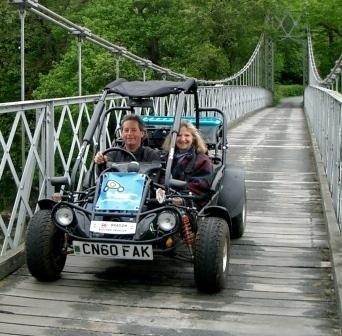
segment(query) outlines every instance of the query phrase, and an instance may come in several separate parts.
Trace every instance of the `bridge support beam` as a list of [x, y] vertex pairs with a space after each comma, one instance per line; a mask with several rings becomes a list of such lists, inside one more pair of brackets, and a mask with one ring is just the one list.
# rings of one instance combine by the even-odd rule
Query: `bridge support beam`
[[265, 75], [265, 79], [264, 87], [272, 92], [274, 91], [274, 51], [273, 42], [271, 38], [267, 37], [265, 37], [264, 46], [264, 60], [265, 64], [264, 66], [265, 72], [264, 77]]

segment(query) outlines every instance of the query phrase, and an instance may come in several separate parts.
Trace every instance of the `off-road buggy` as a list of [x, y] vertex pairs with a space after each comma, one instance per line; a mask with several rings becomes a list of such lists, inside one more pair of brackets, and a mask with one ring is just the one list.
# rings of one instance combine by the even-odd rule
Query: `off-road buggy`
[[[116, 259], [153, 260], [158, 255], [189, 260], [194, 266], [194, 277], [197, 288], [205, 292], [215, 292], [224, 287], [229, 260], [230, 238], [243, 236], [246, 218], [246, 196], [243, 170], [226, 163], [227, 139], [227, 124], [224, 113], [216, 108], [200, 107], [196, 82], [191, 79], [181, 82], [165, 81], [137, 81], [131, 82], [119, 79], [106, 86], [96, 106], [70, 177], [54, 177], [50, 179], [51, 184], [62, 189], [61, 200], [43, 199], [38, 202], [39, 209], [32, 218], [27, 229], [26, 242], [27, 265], [30, 273], [40, 281], [49, 281], [57, 279], [62, 271], [69, 253], [79, 256], [92, 256]], [[79, 171], [88, 147], [94, 145], [92, 140], [96, 131], [103, 134], [108, 114], [113, 112], [117, 117], [121, 113], [139, 113], [147, 126], [147, 145], [160, 149], [165, 136], [170, 133], [171, 139], [171, 150], [165, 162], [136, 162], [136, 157], [119, 145], [119, 134], [114, 145], [103, 153], [119, 151], [127, 154], [127, 162], [109, 162], [103, 171], [98, 172], [94, 164], [90, 165], [88, 172], [83, 179], [81, 190], [76, 190], [79, 183]], [[207, 203], [199, 209], [195, 204], [199, 197], [186, 190], [186, 182], [173, 179], [171, 170], [176, 139], [182, 118], [190, 121], [199, 129], [208, 147], [208, 154], [212, 160], [214, 171]], [[150, 109], [148, 114], [141, 113], [145, 108], [152, 108], [154, 97], [165, 97], [174, 96], [174, 110], [163, 115]], [[128, 98], [129, 105], [105, 109], [105, 99], [110, 92]], [[173, 201], [179, 195], [185, 202], [176, 206]], [[191, 94], [192, 99], [184, 99]]]

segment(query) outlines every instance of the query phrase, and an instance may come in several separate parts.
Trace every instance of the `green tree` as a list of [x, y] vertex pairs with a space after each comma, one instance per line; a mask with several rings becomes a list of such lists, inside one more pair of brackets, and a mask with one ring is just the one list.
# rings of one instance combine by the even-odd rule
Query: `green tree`
[[[47, 74], [50, 68], [53, 63], [58, 63], [65, 50], [67, 43], [65, 33], [52, 24], [37, 16], [26, 10], [25, 21], [25, 67], [26, 65], [25, 78], [26, 90], [25, 95], [26, 99], [31, 99], [33, 90], [37, 87], [39, 75]], [[0, 86], [0, 102], [4, 102], [20, 100], [20, 27], [19, 8], [2, 1], [0, 4], [0, 12], [2, 19], [0, 23], [0, 31], [1, 35], [0, 42], [0, 56], [3, 65], [0, 69], [0, 76], [1, 82], [6, 84]], [[61, 15], [69, 9], [68, 5], [70, 1], [66, 0], [60, 0], [57, 7], [55, 1], [48, 0], [43, 2], [53, 10], [58, 10]]]
[[[58, 0], [42, 0], [38, 2], [83, 27], [87, 27], [93, 33], [114, 43], [125, 47], [130, 51], [159, 65], [180, 73], [202, 79], [223, 79], [239, 70], [246, 63], [255, 47], [262, 31], [273, 37], [276, 43], [275, 76], [279, 82], [294, 83], [301, 83], [303, 44], [299, 39], [298, 43], [283, 37], [277, 26], [280, 22], [265, 26], [265, 16], [270, 15], [281, 17], [286, 13], [295, 13], [302, 16], [300, 30], [305, 32], [305, 23], [309, 22], [313, 35], [316, 60], [320, 73], [324, 77], [330, 70], [341, 51], [341, 7], [338, 0], [331, 0], [327, 3], [322, 0], [256, 0], [252, 2], [247, 0], [118, 0], [114, 1], [98, 0]], [[62, 29], [29, 12], [26, 18], [26, 98], [40, 98], [77, 95], [77, 57], [76, 38], [68, 34]], [[20, 29], [19, 15], [15, 7], [5, 2], [0, 2], [0, 12], [3, 18], [0, 24], [0, 55], [3, 65], [0, 69], [0, 77], [5, 84], [0, 88], [0, 98], [2, 102], [20, 99], [20, 59], [19, 55]], [[109, 52], [84, 41], [82, 45], [83, 59], [82, 69], [83, 75], [83, 90], [84, 94], [97, 92], [109, 81], [116, 77], [115, 56]], [[120, 58], [120, 75], [129, 79], [142, 77], [142, 68]], [[148, 78], [158, 78], [154, 72], [147, 71]]]
[[322, 78], [329, 74], [332, 67], [341, 54], [342, 50], [342, 9], [341, 2], [337, 0], [323, 1], [325, 0], [312, 0], [308, 2], [307, 12], [308, 11], [307, 19], [312, 33], [315, 57], [318, 70]]

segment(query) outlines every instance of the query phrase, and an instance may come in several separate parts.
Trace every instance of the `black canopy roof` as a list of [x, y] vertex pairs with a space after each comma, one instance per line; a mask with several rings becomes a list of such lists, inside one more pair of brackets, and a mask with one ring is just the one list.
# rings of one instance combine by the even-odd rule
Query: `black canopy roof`
[[161, 80], [139, 81], [128, 81], [124, 79], [118, 79], [108, 84], [106, 87], [108, 93], [116, 93], [124, 96], [142, 98], [152, 97], [165, 96], [172, 94], [178, 94], [181, 92], [190, 93], [194, 93], [197, 87], [196, 83], [194, 79], [188, 79], [182, 82], [171, 81]]

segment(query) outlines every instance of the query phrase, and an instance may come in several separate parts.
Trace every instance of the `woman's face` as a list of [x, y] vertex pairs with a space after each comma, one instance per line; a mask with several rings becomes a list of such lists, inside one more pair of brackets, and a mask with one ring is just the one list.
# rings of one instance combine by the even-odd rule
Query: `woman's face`
[[189, 149], [192, 146], [193, 142], [193, 136], [191, 132], [185, 127], [184, 126], [180, 128], [180, 131], [176, 139], [176, 145], [178, 149], [185, 150]]

